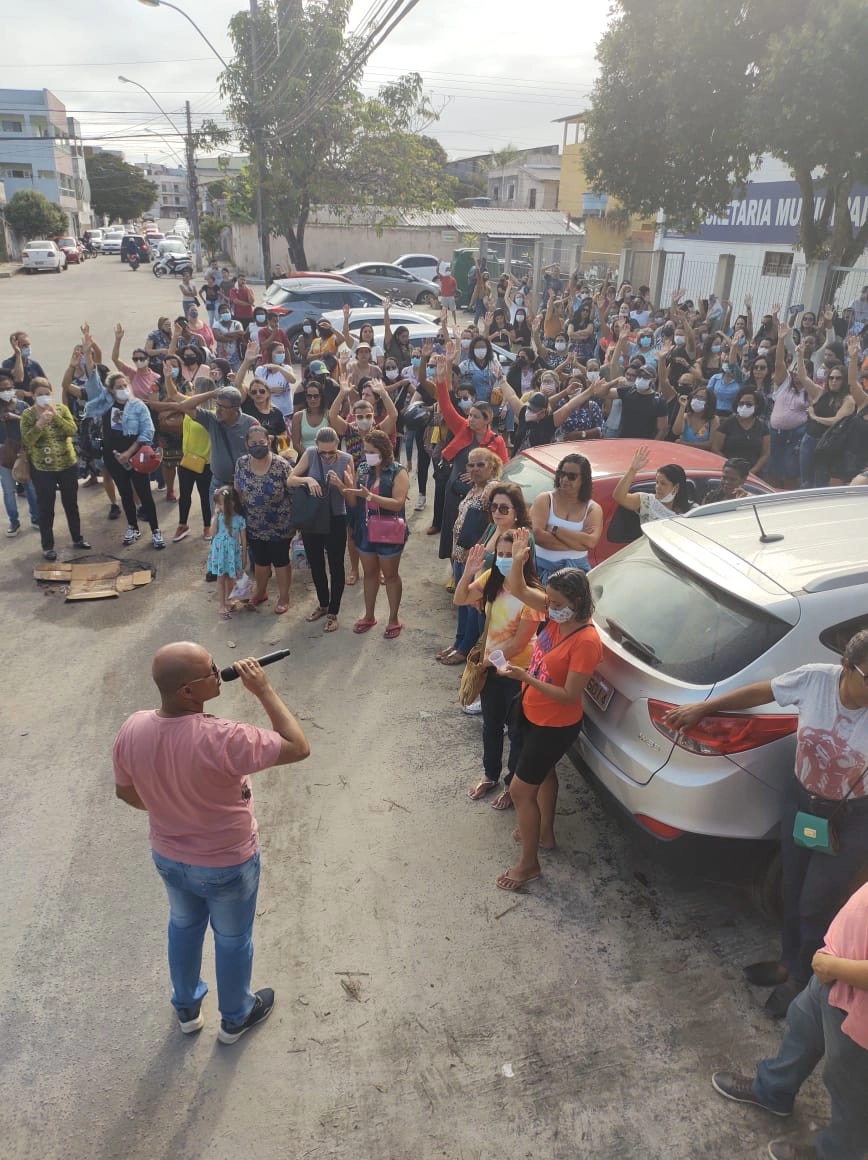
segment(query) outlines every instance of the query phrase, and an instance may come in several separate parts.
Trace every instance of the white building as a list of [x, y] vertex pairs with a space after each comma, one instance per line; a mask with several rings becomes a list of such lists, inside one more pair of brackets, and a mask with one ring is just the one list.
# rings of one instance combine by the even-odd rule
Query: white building
[[492, 162], [487, 172], [488, 194], [492, 208], [555, 210], [558, 206], [558, 196], [560, 177], [560, 164], [559, 147], [555, 145], [526, 151], [513, 161], [499, 167]]
[[36, 190], [66, 211], [71, 232], [77, 235], [92, 224], [90, 193], [84, 166], [84, 154], [78, 122], [67, 115], [64, 104], [49, 90], [0, 89], [0, 178], [4, 183], [8, 200], [19, 190]]
[[158, 197], [148, 211], [156, 218], [170, 219], [180, 217], [188, 217], [189, 202], [186, 170], [182, 168], [172, 168], [159, 164], [146, 162], [138, 164], [144, 175], [158, 186]]

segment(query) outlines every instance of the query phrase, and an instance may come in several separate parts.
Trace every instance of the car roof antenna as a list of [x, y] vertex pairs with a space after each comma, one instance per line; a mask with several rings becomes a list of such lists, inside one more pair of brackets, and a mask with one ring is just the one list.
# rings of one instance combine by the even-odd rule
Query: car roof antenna
[[784, 540], [784, 534], [766, 533], [761, 522], [755, 503], [752, 507], [761, 534], [759, 538], [761, 543], [767, 544]]

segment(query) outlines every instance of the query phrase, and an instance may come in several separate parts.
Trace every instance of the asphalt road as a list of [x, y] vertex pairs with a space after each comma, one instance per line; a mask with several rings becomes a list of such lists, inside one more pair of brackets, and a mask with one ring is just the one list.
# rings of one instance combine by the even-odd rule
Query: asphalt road
[[[468, 801], [464, 791], [480, 773], [481, 725], [456, 707], [457, 672], [436, 665], [432, 654], [451, 638], [453, 621], [444, 573], [421, 512], [404, 558], [406, 630], [397, 642], [350, 633], [362, 594], [348, 590], [340, 631], [329, 637], [302, 619], [313, 600], [306, 575], [295, 575], [291, 613], [277, 619], [270, 604], [223, 625], [202, 577], [206, 546], [192, 538], [159, 554], [139, 544], [135, 554], [158, 568], [155, 584], [112, 601], [68, 605], [33, 582], [39, 535], [29, 530], [2, 544], [2, 606], [5, 664], [0, 811], [2, 1049], [0, 1053], [0, 1154], [13, 1160], [318, 1160], [588, 1158], [627, 1160], [760, 1157], [769, 1138], [825, 1118], [827, 1100], [816, 1079], [806, 1088], [792, 1124], [719, 1099], [708, 1082], [715, 1067], [746, 1067], [776, 1048], [780, 1037], [739, 975], [741, 964], [775, 951], [775, 928], [757, 916], [731, 866], [671, 870], [608, 814], [572, 768], [563, 770], [558, 852], [546, 859], [544, 879], [516, 898], [495, 889], [494, 877], [513, 862], [513, 817]], [[177, 638], [196, 638], [222, 663], [285, 644], [294, 650], [290, 660], [270, 670], [278, 689], [300, 716], [313, 746], [308, 762], [257, 776], [255, 797], [264, 847], [253, 984], [274, 986], [278, 1002], [270, 1022], [231, 1047], [218, 1045], [215, 992], [205, 1000], [206, 1027], [197, 1037], [179, 1035], [170, 1004], [164, 945], [167, 910], [162, 886], [149, 864], [146, 819], [113, 798], [111, 741], [128, 712], [155, 704], [148, 663], [156, 646]], [[29, 327], [34, 353], [57, 382], [84, 317], [109, 352], [113, 323], [123, 320], [130, 342], [141, 342], [159, 314], [177, 310], [177, 284], [103, 258], [63, 274], [0, 281], [4, 330]], [[97, 551], [119, 553], [120, 525], [106, 522], [104, 497], [93, 488], [82, 493], [83, 529]], [[259, 705], [238, 684], [225, 688], [213, 710], [265, 724]], [[213, 954], [208, 947], [203, 972], [213, 982]]]

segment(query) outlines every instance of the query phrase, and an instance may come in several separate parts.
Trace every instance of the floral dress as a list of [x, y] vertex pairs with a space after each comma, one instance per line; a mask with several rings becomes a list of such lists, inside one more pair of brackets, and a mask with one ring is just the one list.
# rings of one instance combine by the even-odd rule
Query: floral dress
[[218, 515], [218, 527], [210, 548], [207, 568], [213, 575], [237, 578], [242, 572], [242, 554], [240, 533], [246, 526], [244, 518], [239, 515], [233, 515], [231, 531], [226, 528], [224, 516], [221, 511]]

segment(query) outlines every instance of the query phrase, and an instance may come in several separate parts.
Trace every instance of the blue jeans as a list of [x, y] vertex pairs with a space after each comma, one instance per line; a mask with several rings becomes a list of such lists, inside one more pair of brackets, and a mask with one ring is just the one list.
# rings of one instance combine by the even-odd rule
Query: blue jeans
[[591, 569], [587, 556], [580, 558], [565, 556], [557, 561], [550, 561], [536, 556], [535, 560], [537, 572], [540, 580], [543, 585], [547, 584], [549, 577], [555, 572], [563, 568], [577, 568], [587, 573]]
[[829, 1004], [829, 988], [822, 985], [816, 976], [812, 976], [810, 983], [791, 1004], [787, 1014], [785, 1035], [777, 1056], [763, 1061], [758, 1065], [752, 1090], [759, 1100], [778, 1111], [790, 1112], [800, 1087], [825, 1055], [823, 1081], [831, 1097], [831, 1122], [816, 1137], [814, 1142], [819, 1160], [852, 1160], [864, 1156], [868, 1137], [868, 1102], [865, 1097], [868, 1086], [868, 1051], [857, 1044], [841, 1028], [847, 1013]]
[[[466, 656], [479, 639], [484, 626], [484, 618], [475, 607], [468, 605], [463, 605], [458, 608], [457, 627], [454, 648]], [[464, 570], [464, 563], [453, 561], [453, 575], [456, 588], [461, 578]]]
[[259, 852], [242, 864], [225, 867], [199, 867], [178, 862], [152, 852], [153, 861], [165, 884], [169, 899], [168, 954], [170, 973], [173, 988], [172, 1003], [176, 1010], [195, 1007], [209, 990], [200, 975], [204, 937], [209, 919], [214, 933], [218, 1004], [223, 1019], [232, 1024], [242, 1023], [252, 1009], [255, 999], [250, 987], [253, 957], [252, 933], [260, 873], [260, 856]]
[[[2, 483], [3, 501], [11, 525], [16, 526], [20, 523], [16, 492], [16, 484], [13, 478], [11, 468], [0, 467], [0, 483]], [[38, 507], [35, 489], [32, 481], [24, 483], [25, 495], [29, 506], [31, 522], [38, 522]]]

